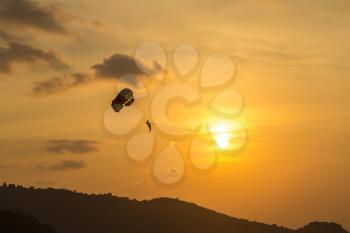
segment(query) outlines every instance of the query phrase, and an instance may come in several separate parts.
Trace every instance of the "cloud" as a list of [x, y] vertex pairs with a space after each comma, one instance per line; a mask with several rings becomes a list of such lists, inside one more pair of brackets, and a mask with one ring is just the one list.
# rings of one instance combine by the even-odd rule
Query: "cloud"
[[135, 60], [135, 59], [130, 56], [121, 54], [115, 54], [110, 57], [105, 59], [104, 59], [102, 63], [92, 66], [92, 69], [94, 69], [96, 73], [96, 75], [102, 78], [113, 78], [111, 79], [118, 78], [124, 74], [129, 74], [140, 75], [144, 74], [139, 68]]
[[51, 79], [39, 82], [35, 82], [32, 88], [32, 94], [36, 96], [45, 96], [61, 92], [66, 91], [74, 87], [78, 87], [79, 86], [87, 83], [91, 81], [91, 79], [89, 75], [84, 73], [73, 73], [73, 74], [52, 78]]
[[14, 63], [27, 63], [32, 65], [37, 64], [42, 65], [46, 65], [52, 68], [57, 70], [61, 70], [68, 69], [68, 66], [64, 62], [59, 59], [55, 53], [51, 52], [47, 52], [40, 49], [35, 48], [28, 45], [13, 42], [9, 44], [7, 48], [0, 47], [0, 72], [7, 73], [11, 73], [11, 68]]
[[[136, 86], [139, 80], [138, 80], [140, 76], [148, 74], [152, 75], [158, 73], [162, 68], [158, 63], [154, 61], [152, 65], [147, 65], [141, 62], [137, 62], [135, 59], [130, 56], [121, 54], [115, 54], [110, 57], [103, 60], [103, 62], [92, 66], [92, 69], [95, 70], [95, 77], [92, 77], [86, 73], [80, 73], [80, 72], [52, 78], [50, 79], [34, 83], [31, 92], [35, 96], [46, 96], [66, 91], [72, 88], [80, 86], [89, 83], [94, 80], [110, 80], [119, 79], [122, 75], [131, 74], [127, 77], [127, 81], [131, 84]], [[1, 70], [1, 64], [0, 66], [0, 72]], [[5, 70], [6, 67], [2, 69]]]
[[0, 31], [0, 41], [11, 42], [19, 42], [23, 40], [17, 36], [5, 31], [1, 30]]
[[[110, 57], [103, 60], [103, 62], [92, 66], [95, 71], [95, 78], [92, 77], [86, 73], [80, 73], [80, 72], [52, 78], [44, 81], [36, 82], [33, 85], [31, 93], [35, 96], [46, 96], [57, 93], [66, 91], [72, 88], [80, 86], [88, 83], [94, 80], [108, 80], [119, 79], [122, 75], [129, 74], [127, 81], [128, 82], [133, 85], [137, 85], [139, 77], [146, 74], [146, 73], [151, 75], [159, 72], [162, 68], [158, 63], [154, 61], [152, 65], [147, 65], [143, 63], [137, 61], [133, 58], [127, 55], [119, 54], [115, 54]], [[5, 70], [6, 67], [2, 69]], [[1, 72], [1, 65], [0, 70]]]
[[62, 139], [60, 140], [51, 140], [47, 141], [45, 146], [45, 150], [49, 152], [56, 153], [60, 154], [68, 152], [78, 154], [90, 153], [93, 152], [98, 151], [98, 147], [97, 146], [99, 142], [98, 141], [90, 140], [74, 140]]
[[63, 16], [58, 8], [52, 5], [48, 5], [44, 6], [35, 1], [29, 0], [0, 0], [0, 22], [6, 23], [20, 27], [24, 27], [25, 26], [34, 28], [49, 32], [62, 34], [66, 34], [67, 32], [66, 28], [61, 24]]
[[49, 165], [38, 165], [37, 168], [46, 170], [57, 171], [62, 171], [71, 170], [82, 169], [87, 167], [87, 163], [83, 161], [69, 160], [64, 160], [60, 162], [55, 164]]
[[[152, 66], [144, 64], [140, 61], [138, 61], [132, 57], [127, 55], [119, 54], [114, 54], [108, 58], [104, 59], [102, 63], [98, 64], [92, 66], [92, 70], [93, 68], [97, 77], [97, 78], [104, 79], [119, 79], [122, 75], [127, 74], [135, 75], [137, 77], [142, 76], [140, 75], [155, 74], [157, 73], [163, 68], [154, 60]], [[137, 79], [130, 79], [130, 83], [136, 85], [138, 81]]]

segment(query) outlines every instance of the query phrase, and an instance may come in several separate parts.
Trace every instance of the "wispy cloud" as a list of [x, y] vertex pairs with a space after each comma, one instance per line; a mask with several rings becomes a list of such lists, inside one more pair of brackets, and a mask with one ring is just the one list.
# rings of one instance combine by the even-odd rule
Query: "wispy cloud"
[[60, 10], [57, 6], [51, 5], [42, 5], [35, 1], [29, 0], [0, 0], [0, 23], [14, 25], [19, 27], [23, 27], [25, 26], [34, 28], [49, 32], [63, 34], [67, 34], [67, 29], [63, 26], [62, 22], [63, 16]]
[[6, 48], [0, 46], [0, 72], [6, 73], [10, 73], [13, 63], [24, 63], [32, 65], [45, 65], [57, 70], [61, 70], [68, 69], [68, 66], [53, 52], [47, 52], [37, 48], [32, 47], [28, 45], [13, 42], [9, 44]]
[[45, 96], [57, 93], [66, 91], [74, 87], [80, 86], [84, 84], [87, 84], [90, 80], [91, 82], [91, 78], [88, 74], [82, 73], [74, 73], [72, 74], [53, 78], [39, 82], [35, 82], [32, 88], [32, 94], [36, 96]]
[[2, 30], [0, 30], [0, 41], [11, 42], [19, 42], [23, 40], [19, 37], [9, 32]]
[[58, 140], [52, 140], [46, 141], [45, 146], [45, 150], [49, 152], [56, 153], [60, 154], [68, 152], [77, 154], [81, 154], [94, 152], [98, 151], [98, 146], [99, 142], [98, 141], [90, 140], [75, 140], [62, 139]]
[[38, 165], [37, 168], [46, 170], [57, 171], [62, 171], [71, 170], [82, 169], [87, 167], [87, 163], [83, 161], [79, 160], [80, 161], [74, 160], [64, 160], [60, 162], [55, 164], [47, 165]]

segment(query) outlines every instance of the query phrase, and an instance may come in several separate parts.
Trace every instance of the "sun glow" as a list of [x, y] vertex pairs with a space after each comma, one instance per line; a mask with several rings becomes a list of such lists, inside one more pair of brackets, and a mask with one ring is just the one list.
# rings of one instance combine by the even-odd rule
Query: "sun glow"
[[212, 134], [216, 144], [220, 149], [225, 149], [229, 147], [230, 143], [230, 139], [232, 136], [229, 132], [228, 128], [224, 125], [223, 124], [219, 124], [210, 128], [210, 130]]
[[227, 148], [229, 145], [229, 138], [227, 134], [220, 134], [216, 136], [215, 139], [217, 146], [223, 149]]

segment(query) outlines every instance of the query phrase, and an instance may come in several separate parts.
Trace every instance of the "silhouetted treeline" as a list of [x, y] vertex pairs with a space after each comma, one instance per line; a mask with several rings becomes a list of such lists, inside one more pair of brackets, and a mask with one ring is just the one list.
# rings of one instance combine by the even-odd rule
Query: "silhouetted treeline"
[[147, 201], [143, 201], [131, 200], [127, 198], [116, 197], [109, 194], [89, 195], [62, 189], [45, 189], [25, 188], [20, 186], [10, 185], [4, 185], [0, 187], [0, 209], [17, 209], [25, 213], [37, 218], [42, 222], [51, 225], [59, 233], [349, 233], [340, 226], [334, 223], [312, 223], [299, 230], [293, 230], [273, 225], [269, 225], [231, 217], [193, 204], [175, 199], [165, 198], [160, 198]]
[[320, 222], [313, 222], [298, 230], [298, 233], [330, 233], [332, 232], [339, 233], [337, 232], [342, 233], [348, 232], [344, 230], [342, 226], [336, 223]]

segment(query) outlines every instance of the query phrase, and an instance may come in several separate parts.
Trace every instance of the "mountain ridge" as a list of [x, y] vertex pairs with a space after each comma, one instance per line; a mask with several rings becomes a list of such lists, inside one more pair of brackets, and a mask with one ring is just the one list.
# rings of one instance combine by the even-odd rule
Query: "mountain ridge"
[[51, 226], [55, 229], [57, 233], [98, 233], [127, 232], [131, 233], [142, 232], [149, 232], [156, 233], [165, 232], [170, 233], [187, 232], [210, 233], [208, 232], [255, 233], [350, 233], [343, 229], [341, 225], [335, 223], [317, 222], [311, 223], [299, 229], [294, 230], [281, 226], [266, 224], [233, 217], [182, 200], [163, 197], [150, 200], [141, 200], [131, 199], [124, 197], [117, 197], [110, 194], [90, 194], [80, 193], [64, 189], [58, 189], [48, 188], [44, 189], [31, 187], [27, 188], [20, 186], [3, 184], [0, 188], [0, 209], [19, 210], [26, 214], [33, 216], [42, 222]]

